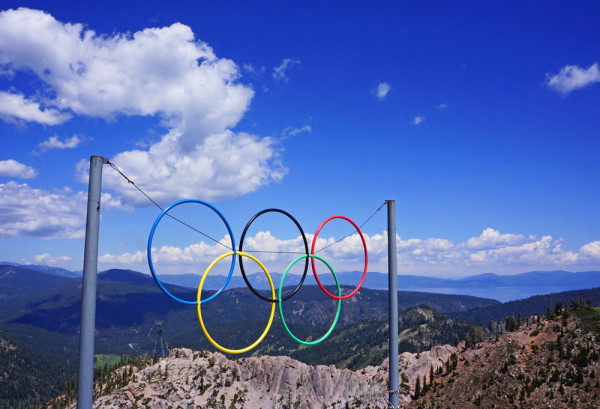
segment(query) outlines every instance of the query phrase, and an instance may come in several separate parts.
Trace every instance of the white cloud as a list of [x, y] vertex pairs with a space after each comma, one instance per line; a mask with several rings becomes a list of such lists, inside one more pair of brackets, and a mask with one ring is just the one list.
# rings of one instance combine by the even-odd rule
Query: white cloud
[[508, 265], [513, 264], [520, 264], [532, 266], [557, 266], [566, 265], [578, 261], [578, 255], [572, 252], [562, 250], [562, 240], [553, 240], [551, 236], [544, 236], [538, 239], [531, 238], [526, 242], [517, 246], [508, 245], [489, 250], [483, 250], [476, 253], [471, 258], [472, 261], [482, 263], [484, 262], [491, 263]]
[[40, 143], [38, 147], [41, 151], [45, 151], [55, 149], [72, 149], [76, 148], [80, 144], [82, 140], [77, 135], [73, 135], [71, 138], [60, 140], [58, 136], [52, 136], [47, 140]]
[[412, 124], [414, 125], [418, 125], [422, 123], [425, 119], [425, 117], [423, 116], [417, 116], [413, 119]]
[[102, 255], [98, 257], [98, 262], [100, 263], [119, 266], [125, 266], [142, 265], [147, 259], [145, 251], [139, 251], [133, 254], [129, 253], [125, 253], [120, 255], [114, 255], [108, 254]]
[[34, 257], [36, 264], [53, 265], [61, 265], [68, 262], [72, 261], [72, 258], [67, 256], [63, 256], [53, 257], [49, 255], [51, 254], [46, 253], [45, 254], [35, 255]]
[[[32, 188], [26, 184], [18, 184], [13, 181], [0, 185], [0, 232], [0, 237], [27, 236], [47, 239], [62, 238], [80, 238], [84, 236], [85, 215], [87, 207], [87, 194], [83, 192], [74, 193], [67, 188], [53, 192]], [[104, 208], [122, 207], [121, 202], [105, 192], [102, 196], [101, 203]]]
[[477, 237], [469, 238], [464, 245], [466, 248], [475, 250], [480, 249], [491, 249], [501, 247], [508, 245], [519, 244], [525, 242], [526, 238], [522, 235], [508, 234], [500, 234], [499, 231], [491, 228], [487, 228]]
[[381, 82], [383, 83], [378, 84], [377, 88], [375, 89], [374, 94], [375, 95], [377, 99], [381, 100], [385, 99], [385, 98], [391, 89], [390, 85], [385, 82]]
[[595, 241], [589, 243], [585, 245], [580, 248], [580, 255], [587, 258], [594, 259], [598, 261], [600, 261], [600, 241]]
[[562, 68], [559, 73], [554, 75], [548, 74], [546, 76], [546, 85], [551, 88], [563, 94], [568, 94], [574, 90], [588, 86], [600, 81], [600, 71], [596, 62], [586, 69], [581, 68], [575, 65], [568, 65]]
[[[226, 198], [234, 198], [253, 191], [266, 183], [280, 181], [287, 171], [278, 160], [278, 150], [275, 140], [268, 138], [261, 138], [245, 133], [235, 134], [230, 131], [211, 135], [190, 151], [184, 151], [181, 146], [181, 133], [173, 131], [147, 151], [137, 150], [123, 152], [110, 159], [114, 164], [156, 201], [165, 204], [182, 198], [200, 198], [207, 201], [214, 201]], [[148, 206], [148, 200], [131, 187], [118, 173], [110, 171], [103, 174], [103, 185], [120, 192], [126, 202], [138, 206]], [[83, 159], [78, 166], [81, 180], [86, 182], [89, 163]]]
[[71, 118], [69, 114], [61, 112], [57, 109], [48, 107], [42, 108], [42, 105], [38, 102], [25, 98], [22, 94], [18, 94], [0, 91], [0, 117], [8, 121], [22, 120], [29, 122], [35, 122], [46, 125], [56, 125], [64, 122]]
[[0, 184], [0, 218], [3, 222], [0, 226], [0, 237], [21, 236], [28, 236], [46, 238], [80, 238], [84, 236], [83, 226], [85, 217], [86, 203], [87, 197], [81, 192], [77, 194], [67, 191], [61, 191], [53, 193], [46, 191], [32, 188], [25, 184], [20, 185], [14, 182]]
[[298, 128], [288, 127], [283, 130], [282, 135], [283, 138], [291, 137], [304, 132], [311, 132], [312, 130], [311, 126], [309, 125], [305, 125], [305, 126]]
[[276, 80], [281, 81], [288, 82], [289, 78], [286, 71], [295, 65], [301, 64], [299, 60], [287, 58], [283, 60], [281, 64], [273, 69], [272, 77]]
[[33, 168], [25, 165], [19, 162], [12, 159], [8, 159], [10, 160], [0, 161], [0, 177], [11, 177], [25, 179], [31, 179], [37, 177], [37, 171]]
[[437, 109], [441, 110], [445, 110], [447, 108], [447, 104], [443, 103], [441, 105], [440, 103], [437, 107]]
[[[556, 240], [549, 236], [536, 237], [518, 234], [500, 233], [494, 229], [488, 228], [479, 235], [458, 243], [442, 238], [416, 238], [402, 239], [398, 234], [396, 238], [398, 269], [399, 273], [453, 277], [492, 272], [499, 274], [520, 273], [535, 270], [564, 269], [574, 271], [600, 268], [600, 241], [595, 241], [582, 246], [578, 253], [564, 250], [561, 239]], [[224, 247], [218, 244], [201, 242], [191, 244], [183, 248], [165, 245], [153, 249], [153, 260], [162, 272], [198, 271], [198, 264], [201, 271], [218, 256], [224, 252]], [[268, 231], [260, 231], [253, 236], [244, 238], [244, 251], [257, 250], [267, 251], [257, 256], [270, 272], [283, 272], [292, 260], [305, 251], [301, 236], [288, 239], [280, 239]], [[335, 244], [339, 237], [319, 237], [315, 247], [317, 254], [329, 262], [336, 272], [351, 271], [362, 271], [364, 264], [364, 254], [362, 240], [355, 234]], [[363, 233], [367, 245], [369, 257], [368, 271], [387, 272], [387, 231], [378, 234], [370, 235]], [[98, 259], [104, 267], [146, 268], [146, 251], [139, 251], [135, 253], [125, 253], [118, 255], [106, 254]], [[314, 235], [306, 234], [310, 249]], [[229, 237], [223, 237], [220, 242], [229, 245]]]
[[258, 76], [264, 74], [266, 70], [266, 68], [261, 66], [262, 67], [256, 68], [258, 67], [254, 67], [254, 65], [250, 63], [245, 63], [241, 66], [245, 71], [253, 75]]
[[452, 276], [452, 270], [458, 275], [478, 274], [484, 272], [495, 272], [499, 274], [506, 274], [530, 271], [537, 269], [564, 269], [573, 270], [600, 267], [600, 242], [593, 242], [582, 247], [578, 253], [562, 249], [562, 239], [555, 240], [550, 236], [537, 237], [506, 233], [502, 234], [497, 230], [488, 227], [480, 235], [455, 244], [446, 239], [436, 238], [403, 240], [397, 236], [398, 263], [400, 272], [415, 274]]
[[[267, 183], [280, 180], [287, 173], [279, 158], [281, 150], [274, 139], [230, 131], [245, 113], [254, 94], [252, 88], [237, 82], [241, 74], [233, 61], [216, 57], [211, 47], [196, 38], [190, 27], [177, 23], [168, 27], [147, 29], [131, 34], [98, 35], [79, 24], [61, 23], [45, 12], [21, 8], [0, 12], [0, 64], [18, 70], [35, 73], [47, 86], [46, 105], [61, 111], [110, 119], [118, 115], [158, 116], [170, 130], [145, 150], [132, 150], [114, 154], [111, 159], [134, 181], [164, 203], [183, 197], [198, 197], [208, 201], [235, 197], [255, 190]], [[105, 187], [114, 189], [136, 204], [147, 205], [115, 172], [107, 172]], [[285, 69], [299, 61], [290, 60], [284, 63], [277, 72], [285, 77]]]
[[0, 13], [0, 62], [22, 70], [31, 69], [56, 92], [56, 98], [49, 101], [60, 108], [91, 116], [110, 117], [118, 113], [129, 115], [163, 115], [166, 121], [172, 120], [172, 115], [196, 117], [197, 126], [207, 132], [219, 131], [236, 123], [241, 118], [253, 93], [250, 88], [234, 83], [239, 76], [237, 68], [231, 60], [217, 58], [207, 44], [196, 40], [190, 27], [178, 23], [162, 28], [150, 28], [132, 34], [115, 34], [111, 37], [98, 35], [90, 30], [85, 30], [81, 24], [63, 24], [45, 12], [21, 8]]

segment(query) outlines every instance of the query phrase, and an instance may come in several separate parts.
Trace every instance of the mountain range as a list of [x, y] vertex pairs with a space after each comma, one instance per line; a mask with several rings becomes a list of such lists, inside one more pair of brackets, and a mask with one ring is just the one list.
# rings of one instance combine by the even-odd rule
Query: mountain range
[[[559, 270], [555, 271], [535, 271], [513, 275], [502, 275], [487, 273], [456, 279], [442, 278], [414, 275], [398, 275], [398, 291], [415, 291], [464, 295], [473, 295], [485, 298], [492, 298], [502, 302], [525, 298], [535, 295], [574, 290], [600, 287], [600, 271], [571, 272]], [[162, 282], [182, 287], [197, 289], [201, 276], [194, 274], [172, 274], [158, 276]], [[55, 267], [39, 265], [20, 265], [16, 263], [0, 262], [0, 266], [16, 266], [65, 277], [81, 278], [81, 272], [74, 272]], [[383, 290], [388, 288], [388, 274], [376, 272], [368, 272], [363, 284], [365, 288]], [[340, 272], [338, 276], [341, 285], [356, 286], [362, 277], [362, 271]], [[249, 281], [256, 289], [269, 290], [269, 282], [262, 272], [248, 274]], [[205, 279], [204, 290], [216, 290], [222, 287], [226, 277], [218, 275], [210, 275]], [[226, 288], [245, 288], [246, 284], [240, 275], [234, 275]], [[334, 285], [333, 278], [327, 274], [319, 275], [324, 284]], [[270, 273], [275, 285], [281, 280], [281, 273]], [[292, 286], [299, 281], [299, 277], [290, 276], [287, 283]], [[307, 278], [310, 283], [317, 284], [313, 279]], [[138, 273], [149, 278], [150, 274]], [[117, 271], [133, 271], [131, 270], [113, 270]]]

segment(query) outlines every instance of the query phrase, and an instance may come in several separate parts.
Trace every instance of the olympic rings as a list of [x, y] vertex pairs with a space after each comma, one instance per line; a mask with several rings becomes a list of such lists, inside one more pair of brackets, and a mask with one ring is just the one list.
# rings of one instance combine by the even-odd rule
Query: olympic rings
[[201, 200], [189, 199], [185, 199], [173, 203], [160, 213], [152, 227], [149, 237], [147, 247], [147, 257], [150, 270], [155, 281], [159, 288], [168, 296], [176, 301], [190, 305], [194, 305], [198, 303], [210, 301], [220, 294], [225, 288], [229, 282], [233, 274], [235, 266], [235, 256], [232, 260], [231, 267], [225, 282], [221, 288], [216, 293], [204, 300], [190, 301], [183, 300], [173, 295], [164, 287], [156, 274], [152, 260], [152, 242], [156, 227], [160, 221], [172, 208], [185, 203], [196, 203], [204, 205], [210, 208], [216, 212], [225, 224], [229, 233], [231, 241], [231, 248], [235, 250], [235, 242], [232, 230], [229, 224], [220, 211], [210, 204]]
[[272, 303], [271, 314], [267, 326], [262, 334], [254, 343], [247, 347], [240, 349], [229, 349], [222, 346], [215, 342], [209, 334], [202, 319], [201, 310], [201, 293], [203, 285], [208, 274], [215, 264], [225, 257], [234, 256], [233, 258], [234, 262], [236, 253], [240, 256], [247, 257], [253, 260], [262, 268], [268, 279], [271, 289], [272, 299], [275, 299], [275, 292], [272, 280], [265, 266], [257, 259], [251, 255], [240, 251], [238, 252], [228, 252], [216, 258], [209, 266], [204, 273], [200, 282], [197, 295], [197, 311], [200, 324], [203, 331], [210, 343], [218, 349], [226, 353], [237, 354], [246, 352], [257, 346], [264, 338], [267, 334], [273, 321], [275, 310], [275, 303]]
[[[363, 284], [367, 273], [368, 257], [366, 242], [360, 229], [353, 221], [344, 216], [332, 216], [321, 223], [314, 236], [310, 252], [308, 250], [308, 245], [305, 234], [299, 223], [288, 213], [282, 210], [273, 208], [263, 210], [255, 214], [247, 224], [242, 233], [239, 250], [236, 250], [235, 242], [232, 230], [226, 219], [215, 207], [208, 203], [200, 200], [187, 199], [175, 202], [162, 211], [154, 223], [149, 236], [147, 248], [147, 255], [149, 267], [155, 282], [164, 293], [176, 301], [191, 305], [197, 305], [197, 310], [199, 322], [204, 334], [212, 345], [223, 352], [234, 354], [244, 353], [254, 348], [264, 339], [271, 327], [274, 317], [276, 304], [278, 305], [280, 317], [286, 331], [294, 340], [305, 345], [314, 345], [320, 343], [330, 335], [338, 321], [341, 309], [341, 301], [349, 298], [356, 294]], [[159, 280], [152, 261], [152, 242], [154, 234], [159, 222], [171, 209], [185, 203], [197, 203], [208, 207], [218, 214], [221, 219], [225, 224], [230, 236], [232, 250], [216, 258], [207, 268], [203, 274], [199, 284], [196, 301], [189, 301], [183, 300], [170, 293]], [[240, 269], [245, 283], [252, 292], [261, 299], [271, 303], [271, 312], [266, 328], [257, 340], [247, 347], [240, 349], [230, 349], [222, 346], [212, 339], [203, 322], [200, 305], [213, 299], [221, 293], [229, 283], [235, 267], [236, 256], [239, 256]], [[242, 251], [244, 238], [250, 226], [257, 217], [268, 212], [279, 212], [292, 220], [299, 230], [303, 239], [306, 253], [298, 257], [289, 264], [281, 278], [279, 284], [277, 297], [272, 279], [265, 266], [256, 258], [252, 255]], [[329, 263], [315, 254], [315, 247], [319, 233], [325, 224], [336, 218], [343, 219], [351, 223], [360, 235], [363, 245], [365, 256], [364, 270], [361, 281], [355, 289], [349, 294], [342, 296], [340, 284], [336, 274]], [[315, 278], [320, 288], [330, 297], [338, 301], [336, 315], [332, 324], [324, 336], [314, 341], [303, 341], [297, 338], [290, 330], [284, 318], [283, 313], [282, 303], [297, 293], [303, 284], [307, 274], [309, 259], [310, 259]], [[221, 288], [213, 295], [203, 300], [201, 298], [202, 289], [208, 274], [218, 262], [232, 255], [231, 266], [225, 282]], [[271, 298], [267, 298], [256, 291], [249, 282], [243, 266], [243, 257], [248, 257], [258, 264], [266, 275], [270, 285], [271, 293]], [[285, 278], [292, 267], [303, 258], [306, 259], [304, 272], [300, 281], [291, 294], [282, 298], [283, 285]], [[319, 280], [315, 265], [316, 258], [325, 264], [333, 275], [336, 283], [338, 295], [334, 295], [327, 291]]]
[[[338, 320], [341, 308], [341, 298], [338, 298], [338, 303], [336, 315], [332, 325], [324, 336], [317, 340], [313, 341], [302, 341], [295, 336], [288, 327], [283, 315], [282, 302], [278, 302], [280, 317], [283, 325], [288, 334], [295, 340], [300, 343], [306, 345], [314, 345], [320, 343], [328, 337], [333, 330]], [[331, 266], [321, 257], [312, 254], [310, 255], [304, 255], [297, 258], [288, 266], [280, 280], [279, 289], [279, 300], [281, 296], [284, 280], [291, 267], [298, 261], [303, 258], [310, 258], [313, 260], [316, 258], [325, 263], [333, 275], [337, 285], [338, 293], [341, 297], [341, 288], [337, 277]]]
[[[239, 260], [240, 269], [244, 280], [249, 289], [258, 297], [263, 300], [269, 302], [276, 303], [280, 300], [285, 301], [295, 295], [302, 285], [306, 277], [308, 269], [308, 256], [306, 260], [304, 272], [300, 281], [292, 293], [282, 299], [280, 293], [278, 299], [269, 299], [263, 296], [254, 289], [250, 283], [244, 270], [242, 257], [240, 255]], [[303, 239], [306, 253], [308, 255], [309, 253], [307, 240], [303, 230], [295, 218], [283, 210], [271, 208], [263, 210], [254, 215], [247, 224], [244, 229], [240, 239], [239, 252], [243, 251], [243, 244], [245, 236], [250, 226], [256, 218], [265, 213], [270, 212], [277, 212], [285, 215], [293, 221], [299, 230]]]
[[330, 217], [323, 222], [319, 227], [316, 232], [313, 239], [311, 250], [311, 255], [314, 255], [314, 251], [317, 240], [318, 235], [323, 226], [328, 222], [333, 219], [339, 218], [345, 220], [349, 222], [355, 227], [361, 238], [363, 245], [365, 254], [365, 258], [364, 271], [360, 282], [356, 288], [350, 293], [344, 296], [336, 296], [328, 292], [321, 283], [318, 277], [314, 261], [314, 258], [311, 259], [312, 267], [315, 278], [322, 291], [332, 298], [337, 299], [347, 299], [351, 297], [357, 293], [362, 285], [366, 277], [367, 271], [368, 259], [367, 248], [365, 240], [359, 227], [350, 219], [344, 216], [338, 216], [340, 215]]

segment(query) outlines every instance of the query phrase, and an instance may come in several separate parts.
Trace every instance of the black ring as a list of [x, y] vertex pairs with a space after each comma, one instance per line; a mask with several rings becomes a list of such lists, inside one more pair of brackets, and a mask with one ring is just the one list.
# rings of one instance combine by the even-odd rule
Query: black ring
[[[261, 211], [254, 215], [247, 224], [242, 233], [239, 245], [239, 252], [243, 251], [243, 243], [246, 233], [253, 221], [261, 215], [268, 212], [277, 212], [285, 215], [293, 221], [298, 228], [302, 236], [304, 242], [306, 254], [310, 254], [306, 237], [300, 225], [295, 218], [285, 211], [280, 209], [270, 208]], [[258, 293], [252, 286], [249, 281], [244, 270], [242, 257], [239, 255], [239, 263], [241, 272], [244, 280], [249, 289], [258, 297], [264, 301], [273, 302], [279, 302], [279, 300], [267, 298]], [[292, 297], [301, 287], [306, 277], [309, 264], [309, 256], [306, 260], [304, 272], [299, 283], [292, 293], [281, 299], [282, 302]]]

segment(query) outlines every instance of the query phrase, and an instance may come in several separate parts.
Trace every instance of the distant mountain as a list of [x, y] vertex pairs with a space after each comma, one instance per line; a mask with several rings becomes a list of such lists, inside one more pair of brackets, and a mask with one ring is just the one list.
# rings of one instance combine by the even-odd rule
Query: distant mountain
[[50, 290], [64, 286], [81, 280], [41, 272], [17, 266], [9, 265], [0, 265], [0, 306], [5, 306], [9, 304], [13, 304], [30, 299], [36, 295], [45, 293]]
[[132, 270], [114, 269], [110, 269], [102, 272], [98, 274], [98, 281], [112, 282], [116, 282], [120, 283], [138, 285], [156, 285], [154, 281], [151, 276], [138, 272]]
[[[455, 288], [482, 288], [515, 287], [539, 287], [570, 288], [574, 287], [589, 288], [600, 286], [600, 271], [577, 272], [557, 271], [535, 271], [516, 275], [500, 275], [489, 273], [471, 276], [460, 279], [448, 279], [409, 275], [398, 275], [398, 285], [400, 290], [405, 289]], [[365, 281], [365, 286], [376, 289], [387, 288], [387, 274], [369, 272]], [[361, 272], [341, 273], [345, 280], [358, 280]]]
[[[535, 295], [557, 292], [591, 288], [600, 286], [600, 271], [573, 272], [559, 271], [535, 271], [514, 275], [500, 275], [488, 273], [457, 279], [439, 278], [414, 275], [398, 275], [398, 291], [416, 291], [462, 295], [473, 295], [484, 298], [491, 298], [503, 301], [522, 299]], [[141, 284], [145, 282], [144, 277], [151, 279], [151, 275], [130, 270], [113, 269], [102, 278], [103, 273], [99, 274], [99, 279], [134, 284]], [[196, 290], [202, 276], [198, 274], [159, 275], [161, 282]], [[16, 263], [0, 262], [0, 266], [9, 265], [66, 277], [81, 277], [81, 272], [72, 272], [61, 268], [38, 265], [20, 265]], [[368, 271], [363, 286], [372, 289], [388, 289], [388, 274]], [[362, 278], [362, 271], [340, 272], [338, 276], [341, 285], [356, 286]], [[249, 282], [258, 290], [268, 290], [269, 284], [263, 272], [248, 273]], [[224, 275], [210, 275], [205, 279], [204, 290], [218, 290], [223, 286], [225, 279]], [[227, 289], [247, 287], [243, 279], [238, 273], [230, 279]], [[333, 285], [334, 281], [330, 274], [320, 274], [319, 277], [325, 285]], [[285, 284], [291, 286], [299, 281], [299, 276], [291, 274]], [[279, 283], [282, 274], [271, 272], [271, 276], [275, 285]], [[307, 284], [316, 284], [311, 270], [308, 271]]]
[[67, 277], [78, 278], [82, 276], [82, 271], [76, 272], [71, 271], [58, 267], [54, 267], [45, 265], [21, 264], [10, 262], [0, 261], [0, 266], [6, 265], [7, 266], [16, 266], [45, 273]]
[[[428, 291], [432, 289], [499, 288], [535, 288], [556, 289], [555, 291], [590, 288], [600, 286], [600, 271], [578, 272], [574, 273], [565, 271], [534, 271], [516, 275], [499, 275], [491, 273], [482, 274], [459, 279], [449, 279], [411, 275], [398, 275], [398, 289]], [[200, 275], [186, 274], [184, 275], [168, 275], [160, 276], [161, 280], [174, 284], [197, 289], [200, 279]], [[388, 289], [388, 274], [373, 272], [368, 272], [364, 282], [364, 287], [372, 289]], [[355, 286], [360, 282], [363, 273], [358, 271], [342, 272], [337, 275], [341, 284]], [[268, 290], [268, 282], [263, 273], [252, 273], [247, 275], [252, 284], [258, 289]], [[221, 287], [224, 281], [224, 276], [208, 276], [205, 283], [205, 288], [215, 290]], [[241, 276], [233, 276], [227, 288], [245, 287], [245, 284]], [[328, 274], [320, 274], [319, 278], [325, 283], [334, 284], [333, 278]], [[277, 273], [270, 273], [275, 283], [279, 282], [281, 275]], [[309, 276], [314, 275], [309, 270]]]
[[507, 275], [485, 274], [469, 277], [458, 281], [465, 285], [469, 285], [473, 287], [477, 285], [490, 286], [521, 287], [553, 287], [560, 288], [576, 286], [582, 288], [590, 288], [600, 286], [600, 271], [574, 272], [560, 271], [536, 271], [515, 275]]

